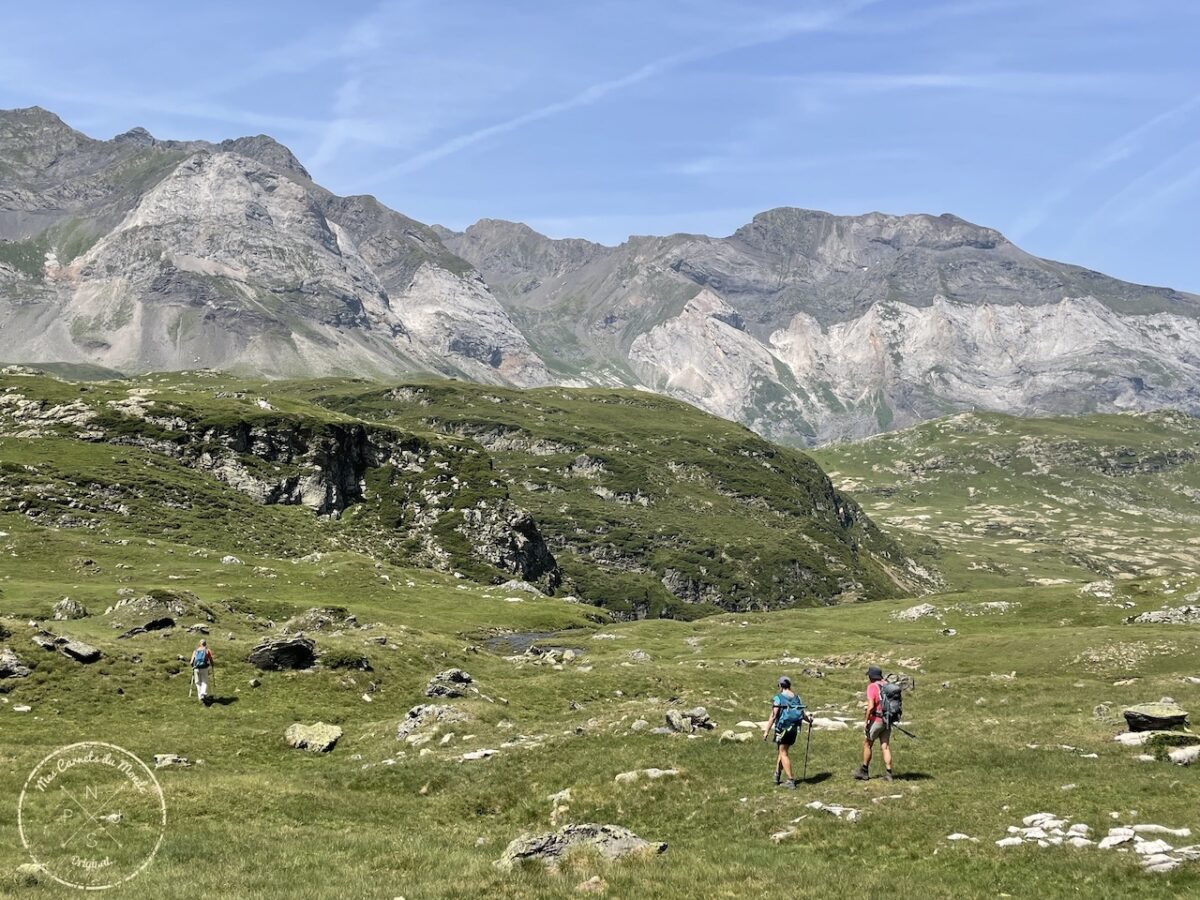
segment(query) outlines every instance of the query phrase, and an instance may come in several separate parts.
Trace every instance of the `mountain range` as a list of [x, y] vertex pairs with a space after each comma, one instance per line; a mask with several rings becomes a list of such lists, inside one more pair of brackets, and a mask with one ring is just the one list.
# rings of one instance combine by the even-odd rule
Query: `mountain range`
[[576, 239], [553, 240], [521, 224], [485, 219], [460, 232], [417, 222], [367, 196], [340, 197], [319, 186], [288, 148], [263, 135], [219, 142], [159, 140], [138, 128], [104, 142], [80, 133], [37, 107], [0, 112], [0, 360], [26, 363], [85, 363], [127, 373], [206, 368], [270, 377], [342, 375], [384, 379], [425, 372], [502, 385], [634, 386], [679, 398], [783, 442], [804, 445], [854, 438], [966, 409], [1026, 414], [1178, 408], [1200, 414], [1200, 297], [1166, 288], [1133, 285], [1090, 270], [1031, 256], [996, 231], [949, 215], [836, 215], [792, 208], [768, 210], [729, 236], [634, 236], [616, 248]]

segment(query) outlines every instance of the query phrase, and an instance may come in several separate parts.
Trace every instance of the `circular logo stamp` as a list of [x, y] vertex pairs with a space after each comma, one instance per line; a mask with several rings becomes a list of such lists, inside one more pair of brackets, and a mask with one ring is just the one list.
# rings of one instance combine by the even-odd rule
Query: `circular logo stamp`
[[81, 742], [62, 747], [43, 758], [30, 774], [22, 790], [18, 805], [18, 826], [22, 842], [32, 859], [49, 877], [66, 886], [87, 890], [101, 890], [118, 886], [139, 874], [154, 859], [166, 831], [166, 806], [162, 790], [151, 770], [134, 754], [116, 745], [99, 742]]

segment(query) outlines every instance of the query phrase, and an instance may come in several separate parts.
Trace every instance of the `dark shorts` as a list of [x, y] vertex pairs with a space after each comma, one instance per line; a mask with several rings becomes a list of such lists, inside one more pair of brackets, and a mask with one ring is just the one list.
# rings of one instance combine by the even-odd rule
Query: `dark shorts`
[[890, 743], [891, 730], [881, 719], [876, 719], [866, 728], [866, 738], [869, 742], [873, 743], [878, 740], [882, 743]]
[[774, 743], [781, 746], [791, 746], [796, 742], [798, 734], [798, 725], [791, 725], [775, 729], [774, 736]]

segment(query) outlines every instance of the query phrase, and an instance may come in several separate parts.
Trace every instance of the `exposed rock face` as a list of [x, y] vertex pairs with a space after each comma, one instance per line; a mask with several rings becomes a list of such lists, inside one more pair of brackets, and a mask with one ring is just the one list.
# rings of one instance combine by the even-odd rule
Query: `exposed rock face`
[[325, 373], [393, 375], [415, 371], [438, 371], [490, 382], [547, 383], [547, 371], [477, 273], [447, 250], [430, 229], [363, 198], [337, 198], [313, 183], [290, 151], [263, 135], [220, 143], [159, 141], [138, 128], [106, 143], [75, 132], [50, 113], [35, 109], [0, 112], [0, 239], [12, 241], [17, 265], [0, 267], [0, 357], [91, 362], [127, 369], [224, 368], [276, 376]]
[[582, 377], [602, 381], [630, 366], [642, 384], [747, 424], [769, 437], [802, 444], [858, 436], [969, 407], [1019, 413], [1200, 407], [1200, 298], [1165, 289], [1138, 286], [1025, 254], [997, 232], [950, 216], [837, 215], [787, 208], [764, 212], [728, 239], [699, 236], [635, 237], [618, 247], [547, 239], [522, 226], [484, 220], [461, 234], [442, 233], [448, 247], [476, 265], [535, 344], [558, 352]]
[[176, 624], [175, 620], [169, 617], [162, 617], [151, 620], [140, 626], [136, 626], [119, 635], [117, 639], [126, 639], [141, 634], [173, 628]]
[[501, 870], [508, 871], [528, 860], [540, 861], [550, 868], [556, 868], [570, 850], [577, 848], [593, 849], [606, 859], [617, 859], [636, 854], [658, 854], [666, 851], [667, 843], [652, 843], [642, 839], [628, 829], [615, 825], [580, 824], [566, 826], [558, 831], [534, 835], [525, 835], [511, 842], [495, 865]]
[[461, 234], [415, 222], [367, 197], [336, 197], [316, 184], [289, 150], [264, 135], [213, 143], [158, 140], [140, 128], [103, 142], [74, 131], [51, 113], [36, 108], [0, 112], [0, 358], [94, 363], [136, 370], [214, 367], [267, 375], [440, 373], [489, 383], [634, 385], [662, 391], [786, 442], [811, 443], [864, 435], [969, 407], [1015, 413], [1144, 410], [1168, 406], [1200, 411], [1200, 298], [1167, 289], [1139, 286], [1026, 254], [997, 232], [950, 216], [866, 214], [847, 218], [789, 207], [763, 212], [731, 236], [635, 237], [615, 248], [580, 240], [551, 240], [519, 224], [484, 219]]
[[444, 724], [449, 724], [469, 721], [469, 715], [449, 705], [422, 704], [409, 709], [405, 719], [397, 726], [397, 740], [404, 740], [429, 725], [437, 723]]
[[1130, 624], [1177, 624], [1181, 625], [1200, 624], [1200, 606], [1186, 605], [1181, 607], [1156, 610], [1130, 617], [1125, 621]]
[[343, 734], [343, 730], [337, 726], [319, 722], [312, 725], [307, 725], [300, 723], [295, 723], [286, 730], [285, 739], [292, 748], [322, 753], [330, 752], [334, 747]]
[[64, 598], [56, 603], [53, 609], [53, 619], [60, 621], [79, 619], [87, 617], [89, 613], [82, 603], [65, 596]]
[[300, 637], [291, 638], [266, 638], [251, 650], [247, 661], [261, 670], [304, 669], [313, 666], [316, 662], [314, 641]]

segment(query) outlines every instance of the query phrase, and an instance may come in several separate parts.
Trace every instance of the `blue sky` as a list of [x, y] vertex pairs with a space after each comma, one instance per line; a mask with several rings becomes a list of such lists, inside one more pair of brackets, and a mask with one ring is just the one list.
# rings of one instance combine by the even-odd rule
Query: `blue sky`
[[86, 133], [106, 138], [139, 124], [160, 137], [213, 139], [264, 132], [291, 146], [319, 182], [339, 193], [370, 193], [411, 217], [461, 228], [483, 216], [521, 220], [553, 236], [580, 236], [615, 244], [631, 233], [703, 232], [726, 235], [764, 209], [788, 204], [837, 212], [949, 212], [1001, 230], [1029, 251], [1136, 280], [1200, 292], [1200, 5], [1187, 0], [1020, 0], [795, 2], [692, 0], [541, 0], [209, 3], [44, 3], [6, 6], [0, 72], [0, 107], [43, 105]]

